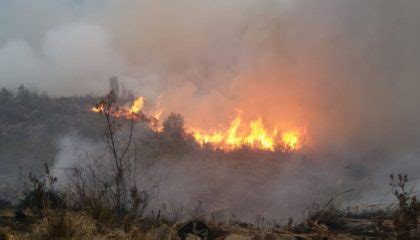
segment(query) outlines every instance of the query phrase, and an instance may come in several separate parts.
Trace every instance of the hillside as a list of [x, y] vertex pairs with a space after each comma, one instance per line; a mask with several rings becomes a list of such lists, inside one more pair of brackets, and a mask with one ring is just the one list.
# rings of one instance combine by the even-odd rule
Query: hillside
[[75, 97], [68, 97], [52, 98], [45, 94], [40, 94], [30, 91], [22, 86], [16, 91], [11, 91], [4, 88], [0, 91], [0, 161], [2, 165], [0, 169], [0, 181], [3, 185], [16, 184], [22, 184], [22, 176], [27, 176], [29, 170], [40, 174], [44, 163], [53, 164], [55, 156], [58, 151], [56, 141], [60, 137], [66, 134], [72, 134], [93, 137], [101, 137], [103, 126], [97, 115], [90, 114], [88, 110], [98, 100], [91, 96]]

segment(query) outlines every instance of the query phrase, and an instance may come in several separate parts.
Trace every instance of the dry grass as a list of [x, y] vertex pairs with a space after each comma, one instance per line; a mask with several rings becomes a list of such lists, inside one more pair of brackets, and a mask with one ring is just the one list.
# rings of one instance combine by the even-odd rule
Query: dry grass
[[[32, 196], [30, 203], [43, 203], [41, 204], [29, 204], [23, 212], [26, 218], [17, 220], [14, 211], [0, 211], [0, 239], [32, 239], [36, 240], [49, 239], [132, 239], [157, 240], [164, 239], [172, 240], [199, 239], [260, 239], [264, 240], [275, 239], [394, 239], [402, 240], [418, 239], [417, 227], [418, 223], [418, 205], [415, 197], [411, 192], [407, 191], [408, 177], [399, 174], [397, 179], [391, 183], [398, 204], [394, 208], [362, 209], [344, 211], [335, 207], [332, 200], [325, 204], [313, 206], [309, 212], [307, 218], [300, 223], [294, 223], [292, 219], [282, 225], [277, 222], [272, 223], [262, 218], [256, 225], [237, 221], [219, 222], [212, 218], [206, 220], [205, 216], [202, 212], [200, 203], [196, 208], [191, 220], [182, 223], [165, 219], [165, 214], [161, 214], [161, 211], [151, 217], [145, 217], [140, 214], [143, 198], [136, 189], [131, 190], [132, 207], [122, 213], [115, 210], [109, 203], [113, 200], [105, 198], [111, 195], [88, 194], [88, 192], [83, 192], [83, 206], [76, 209], [67, 204], [52, 208], [46, 191], [51, 191], [52, 187], [46, 188], [48, 182], [32, 179], [34, 188], [28, 196]], [[36, 195], [40, 199], [33, 199]]]
[[[10, 223], [4, 227], [0, 227], [0, 236], [4, 239], [113, 239], [129, 240], [134, 239], [155, 240], [168, 239], [175, 240], [184, 240], [178, 236], [178, 232], [185, 224], [181, 223], [170, 225], [163, 221], [127, 216], [119, 221], [114, 221], [112, 225], [98, 221], [85, 211], [73, 211], [52, 209], [40, 219], [33, 219], [21, 225], [12, 219], [14, 212], [0, 213], [0, 219], [9, 219]], [[315, 213], [312, 223], [306, 223], [304, 230], [297, 228], [300, 224], [293, 224], [289, 229], [286, 225], [268, 229], [264, 229], [252, 224], [236, 224], [229, 222], [221, 223], [203, 220], [208, 227], [211, 234], [207, 235], [207, 239], [322, 239], [393, 239], [397, 237], [392, 219], [381, 221], [382, 227], [389, 230], [380, 232], [374, 229], [378, 227], [378, 221], [374, 219], [349, 218], [333, 209], [327, 214]], [[339, 229], [335, 227], [337, 223], [341, 224]], [[191, 237], [191, 233], [185, 235]]]
[[98, 230], [96, 226], [96, 222], [91, 218], [88, 215], [77, 213], [68, 212], [51, 210], [46, 217], [42, 219], [37, 223], [33, 225], [31, 233], [31, 238], [36, 240], [37, 239], [78, 239], [85, 238], [90, 239], [98, 234]]

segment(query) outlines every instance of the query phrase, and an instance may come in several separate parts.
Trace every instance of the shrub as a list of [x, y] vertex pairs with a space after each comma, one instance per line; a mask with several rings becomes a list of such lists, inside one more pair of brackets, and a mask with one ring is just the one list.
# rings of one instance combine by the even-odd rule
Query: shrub
[[62, 198], [58, 192], [54, 190], [53, 185], [57, 182], [57, 178], [51, 175], [49, 168], [47, 164], [45, 164], [45, 177], [41, 179], [41, 180], [31, 173], [30, 172], [29, 177], [30, 187], [24, 191], [24, 198], [20, 201], [19, 208], [30, 208], [35, 214], [40, 215], [45, 210], [58, 208], [64, 206], [64, 202]]
[[416, 196], [413, 195], [411, 190], [409, 191], [405, 188], [407, 188], [408, 179], [407, 175], [398, 174], [396, 179], [392, 173], [390, 176], [391, 182], [390, 184], [393, 189], [393, 195], [397, 198], [398, 202], [398, 207], [396, 211], [395, 211], [393, 223], [394, 223], [396, 238], [401, 240], [412, 239], [416, 239], [417, 231], [417, 203]]

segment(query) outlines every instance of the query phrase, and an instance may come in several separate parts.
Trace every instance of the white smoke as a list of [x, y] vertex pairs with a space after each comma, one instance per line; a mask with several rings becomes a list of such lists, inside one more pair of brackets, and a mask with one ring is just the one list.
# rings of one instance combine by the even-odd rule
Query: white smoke
[[[329, 191], [320, 191], [324, 196], [350, 188], [355, 188], [355, 199], [361, 199], [361, 194], [366, 193], [365, 199], [374, 199], [370, 193], [381, 185], [387, 185], [387, 175], [393, 171], [407, 172], [415, 179], [419, 175], [411, 169], [417, 169], [420, 110], [417, 106], [418, 101], [420, 52], [418, 46], [420, 32], [417, 26], [420, 19], [420, 3], [412, 1], [371, 0], [339, 1], [335, 0], [313, 1], [236, 0], [232, 1], [217, 0], [143, 1], [126, 0], [120, 1], [57, 1], [47, 0], [36, 3], [26, 0], [6, 0], [0, 4], [0, 86], [15, 88], [22, 83], [32, 88], [46, 90], [55, 97], [89, 93], [104, 94], [108, 87], [108, 77], [116, 75], [129, 88], [140, 94], [153, 98], [161, 97], [165, 109], [183, 114], [188, 124], [211, 128], [228, 123], [237, 108], [244, 110], [248, 117], [262, 116], [267, 123], [284, 128], [307, 126], [309, 140], [305, 159], [288, 163], [269, 173], [269, 189], [261, 188], [255, 196], [247, 192], [247, 185], [233, 184], [231, 190], [238, 199], [226, 198], [230, 205], [247, 206], [259, 203], [259, 196], [266, 196], [262, 202], [282, 202], [272, 207], [297, 211], [302, 206], [298, 199], [310, 204], [315, 198], [302, 196], [319, 186], [325, 186]], [[186, 172], [183, 165], [175, 166], [174, 174], [168, 176], [169, 181], [188, 188], [166, 186], [165, 192], [176, 194], [182, 188], [183, 201], [199, 199], [195, 194], [215, 172], [222, 181], [214, 184], [223, 186], [249, 176], [245, 174], [234, 175], [229, 167], [213, 167], [209, 159], [210, 166], [198, 164]], [[244, 194], [250, 201], [238, 202]], [[205, 166], [215, 171], [201, 172]], [[67, 154], [61, 153], [57, 159], [66, 158]], [[295, 203], [300, 206], [287, 207]]]

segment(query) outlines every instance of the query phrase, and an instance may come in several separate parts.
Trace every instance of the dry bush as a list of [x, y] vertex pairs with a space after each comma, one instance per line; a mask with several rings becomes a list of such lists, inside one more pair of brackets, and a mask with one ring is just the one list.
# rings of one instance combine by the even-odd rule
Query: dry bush
[[64, 207], [64, 202], [62, 197], [60, 193], [54, 189], [54, 185], [58, 179], [50, 174], [50, 170], [47, 164], [45, 164], [45, 175], [42, 179], [37, 177], [31, 173], [29, 175], [29, 186], [25, 188], [24, 194], [24, 198], [20, 202], [19, 206], [21, 209], [28, 208], [32, 210], [36, 215], [42, 215], [46, 210]]
[[[97, 107], [101, 109], [100, 113], [104, 116], [106, 124], [104, 139], [107, 149], [107, 154], [97, 159], [87, 158], [82, 166], [75, 167], [69, 170], [70, 183], [67, 189], [67, 199], [73, 209], [87, 210], [94, 218], [104, 222], [112, 223], [115, 220], [121, 220], [127, 215], [132, 215], [136, 217], [142, 217], [153, 195], [153, 189], [139, 190], [136, 184], [136, 178], [135, 155], [133, 151], [132, 143], [134, 123], [135, 119], [133, 114], [132, 120], [120, 119], [115, 114], [119, 108], [117, 104], [117, 92], [113, 90], [98, 102]], [[143, 118], [140, 112], [139, 114], [138, 118]]]
[[416, 197], [413, 193], [412, 189], [409, 190], [407, 189], [408, 177], [407, 175], [398, 174], [396, 179], [392, 173], [390, 176], [391, 182], [390, 184], [393, 189], [393, 195], [397, 198], [398, 202], [398, 207], [394, 214], [394, 221], [393, 219], [395, 230], [396, 238], [401, 240], [412, 239], [417, 239], [417, 231], [418, 217], [417, 202]]
[[55, 239], [67, 237], [66, 238], [73, 236], [75, 230], [73, 229], [71, 224], [62, 212], [49, 211], [39, 224], [34, 226], [31, 236], [34, 239]]
[[[98, 173], [102, 169], [90, 168], [86, 169], [78, 168], [72, 170], [73, 174], [71, 181], [67, 189], [67, 198], [70, 207], [74, 210], [82, 210], [86, 211], [94, 218], [105, 223], [112, 223], [116, 221], [122, 220], [125, 216], [130, 215], [137, 217], [143, 216], [145, 210], [153, 196], [150, 190], [144, 190], [140, 191], [135, 185], [131, 185], [131, 187], [125, 186], [123, 187], [128, 189], [127, 196], [125, 196], [123, 201], [117, 201], [113, 184], [112, 178], [102, 177], [98, 177]], [[128, 185], [129, 181], [123, 181]]]
[[73, 213], [68, 211], [58, 210], [50, 210], [47, 216], [42, 219], [36, 224], [32, 228], [31, 239], [72, 239], [91, 238], [98, 233], [96, 222], [87, 216], [79, 213]]

